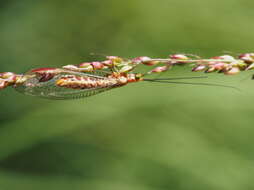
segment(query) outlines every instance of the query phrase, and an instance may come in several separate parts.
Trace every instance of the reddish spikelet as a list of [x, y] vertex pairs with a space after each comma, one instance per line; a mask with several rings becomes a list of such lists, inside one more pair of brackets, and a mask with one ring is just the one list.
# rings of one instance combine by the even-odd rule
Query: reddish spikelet
[[90, 72], [94, 70], [94, 69], [91, 63], [87, 62], [85, 62], [80, 64], [79, 63], [79, 67], [77, 67], [77, 71], [80, 72]]
[[102, 62], [101, 62], [104, 66], [108, 67], [112, 67], [114, 64], [112, 60], [106, 60]]
[[144, 56], [140, 56], [142, 57], [137, 57], [133, 59], [132, 60], [133, 63], [137, 63], [138, 64], [142, 62], [150, 61], [152, 59], [150, 57]]
[[9, 79], [16, 76], [16, 74], [11, 72], [3, 72], [5, 73], [0, 73], [0, 78], [5, 79]]
[[97, 70], [98, 69], [103, 69], [104, 67], [104, 65], [100, 62], [91, 62], [91, 64], [93, 67], [93, 68]]
[[106, 56], [107, 59], [110, 60], [115, 63], [120, 63], [124, 60], [120, 57], [116, 56]]
[[214, 67], [212, 66], [210, 67], [204, 72], [209, 73], [216, 71]]
[[61, 67], [68, 70], [77, 71], [78, 71], [78, 67], [74, 65], [68, 65]]
[[254, 63], [250, 64], [246, 69], [246, 70], [250, 70], [254, 69]]
[[160, 66], [162, 67], [157, 67], [152, 70], [151, 72], [154, 73], [158, 73], [167, 71], [169, 68], [168, 66]]
[[224, 67], [225, 69], [227, 65], [224, 63], [215, 63], [213, 66], [215, 69], [216, 70], [220, 71], [224, 69]]
[[86, 67], [92, 64], [89, 62], [85, 62], [80, 64], [79, 63], [79, 67], [82, 67], [80, 68], [85, 67]]
[[151, 60], [151, 58], [146, 56], [142, 56], [140, 57], [139, 57], [132, 59], [132, 63], [137, 64], [141, 64], [141, 63], [148, 66], [152, 66], [157, 64], [160, 62]]
[[227, 55], [223, 55], [221, 56], [217, 56], [210, 58], [213, 59], [219, 59], [231, 62], [236, 60], [235, 59], [233, 56]]
[[0, 89], [3, 89], [7, 87], [8, 86], [8, 82], [2, 79], [0, 79]]
[[240, 72], [240, 69], [237, 67], [232, 67], [232, 68], [225, 72], [224, 73], [224, 74], [229, 75], [234, 75]]
[[245, 63], [249, 64], [254, 63], [254, 53], [247, 53], [239, 55], [239, 59], [243, 60]]
[[8, 86], [14, 85], [17, 81], [19, 79], [23, 76], [21, 75], [16, 75], [15, 73], [9, 72], [3, 72], [5, 73], [0, 73], [0, 89], [6, 88]]
[[206, 65], [198, 65], [191, 70], [194, 72], [203, 71], [207, 68]]
[[172, 59], [181, 60], [188, 60], [189, 59], [186, 55], [182, 54], [175, 54], [168, 56]]

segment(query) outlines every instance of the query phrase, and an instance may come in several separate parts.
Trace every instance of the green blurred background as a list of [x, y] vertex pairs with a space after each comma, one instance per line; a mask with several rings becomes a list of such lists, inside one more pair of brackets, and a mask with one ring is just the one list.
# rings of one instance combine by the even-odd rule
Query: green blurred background
[[[85, 99], [69, 101], [54, 101], [25, 96], [10, 88], [0, 92], [0, 190], [43, 190], [47, 189], [76, 190], [84, 189], [95, 190], [162, 190], [166, 189], [183, 190], [227, 190], [254, 189], [253, 179], [254, 173], [254, 127], [253, 107], [254, 83], [251, 79], [251, 72], [246, 72], [237, 76], [231, 77], [210, 73], [209, 78], [201, 81], [237, 86], [241, 92], [226, 88], [200, 86], [141, 83], [134, 84]], [[93, 56], [89, 53], [98, 53], [128, 57], [142, 56], [163, 57], [173, 53], [192, 53], [207, 57], [224, 54], [227, 50], [235, 55], [241, 52], [250, 52], [254, 50], [253, 36], [254, 2], [250, 0], [161, 0], [154, 1], [142, 0], [73, 0], [6, 0], [0, 2], [0, 71], [9, 71], [21, 73], [35, 67], [51, 67], [102, 59], [98, 56]], [[199, 76], [203, 74], [189, 72], [190, 68], [176, 68], [162, 76]]]

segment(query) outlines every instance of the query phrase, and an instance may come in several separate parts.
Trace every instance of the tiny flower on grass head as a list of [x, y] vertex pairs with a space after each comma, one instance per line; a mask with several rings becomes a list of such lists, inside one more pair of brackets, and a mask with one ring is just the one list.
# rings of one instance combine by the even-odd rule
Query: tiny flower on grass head
[[16, 81], [17, 75], [15, 73], [9, 72], [3, 72], [5, 73], [0, 73], [0, 78], [2, 81], [6, 81], [8, 83], [12, 83]]
[[92, 63], [86, 62], [79, 64], [79, 66], [78, 70], [82, 71], [87, 72], [93, 71], [93, 66], [90, 64]]
[[100, 62], [91, 62], [91, 66], [92, 65], [94, 69], [101, 69], [105, 66]]
[[185, 61], [190, 59], [190, 58], [183, 54], [172, 54], [174, 55], [170, 55], [169, 58], [172, 59], [172, 60], [167, 63], [170, 65], [175, 65], [173, 64], [181, 65], [186, 63]]
[[0, 89], [2, 89], [10, 85], [13, 85], [21, 75], [16, 75], [15, 73], [9, 72], [3, 72], [5, 73], [0, 73]]
[[68, 70], [75, 70], [73, 71], [78, 70], [78, 67], [74, 65], [68, 65], [61, 67]]
[[239, 55], [239, 59], [243, 60], [245, 63], [249, 64], [254, 63], [254, 53], [247, 53]]
[[198, 64], [191, 70], [194, 71], [201, 71], [206, 70], [204, 71], [208, 73], [212, 72], [217, 71], [220, 73], [223, 73], [227, 75], [233, 75], [239, 73], [240, 71], [247, 70], [245, 69], [249, 66], [243, 60], [232, 57], [234, 56], [226, 55], [222, 55], [224, 56], [219, 56], [213, 57], [209, 59], [206, 59], [196, 60], [203, 63]]
[[189, 59], [186, 55], [182, 54], [175, 54], [168, 56], [172, 59], [184, 60], [188, 60]]
[[220, 71], [221, 70], [222, 70], [226, 67], [228, 66], [224, 63], [215, 63], [213, 66], [215, 69], [216, 70]]
[[246, 70], [250, 70], [254, 69], [254, 63], [250, 64], [246, 69]]
[[229, 75], [234, 75], [240, 72], [240, 69], [237, 67], [232, 67], [232, 68], [224, 72], [224, 74]]
[[204, 72], [209, 73], [216, 71], [215, 67], [211, 66], [209, 68], [208, 67], [206, 71]]
[[3, 72], [5, 73], [0, 73], [0, 78], [5, 79], [9, 79], [16, 76], [17, 75], [11, 72]]
[[157, 67], [150, 71], [153, 73], [158, 73], [163, 72], [168, 70], [170, 68], [167, 66], [159, 66], [161, 67]]
[[0, 79], [0, 89], [3, 89], [7, 87], [8, 86], [8, 82], [6, 80], [2, 79]]
[[207, 64], [207, 69], [208, 70], [204, 71], [208, 73], [216, 71], [222, 72], [226, 69], [230, 67], [230, 68], [232, 67], [228, 64], [226, 63], [216, 62], [212, 62], [212, 61]]
[[152, 66], [157, 64], [160, 62], [151, 60], [151, 58], [146, 56], [142, 56], [140, 57], [139, 57], [132, 59], [132, 63], [136, 64], [140, 64], [141, 63], [148, 66]]
[[193, 72], [202, 71], [203, 71], [208, 67], [205, 65], [198, 65], [192, 69]]
[[106, 56], [107, 59], [110, 60], [115, 64], [123, 62], [123, 58], [116, 56]]
[[92, 64], [89, 62], [83, 62], [85, 63], [80, 63], [79, 66], [81, 68], [86, 67]]
[[106, 60], [102, 62], [101, 62], [104, 66], [111, 67], [112, 67], [114, 63], [113, 62], [112, 60]]
[[219, 59], [224, 60], [230, 62], [232, 62], [236, 60], [233, 56], [227, 55], [224, 55], [220, 56], [213, 57], [210, 59]]
[[137, 57], [133, 59], [132, 60], [133, 63], [138, 63], [145, 62], [151, 60], [151, 58], [146, 56], [139, 56], [141, 57]]

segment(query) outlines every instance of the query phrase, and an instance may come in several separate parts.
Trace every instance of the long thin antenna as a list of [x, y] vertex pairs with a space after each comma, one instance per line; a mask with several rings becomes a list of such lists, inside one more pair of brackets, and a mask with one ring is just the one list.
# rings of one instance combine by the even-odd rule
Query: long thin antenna
[[164, 78], [160, 78], [150, 79], [156, 81], [171, 80], [175, 80], [190, 79], [198, 79], [209, 78], [206, 76], [199, 76], [195, 77], [174, 77]]
[[151, 82], [164, 83], [179, 84], [194, 85], [210, 86], [213, 86], [222, 87], [234, 89], [239, 91], [241, 90], [237, 88], [232, 86], [224, 85], [209, 83], [196, 83], [186, 82], [170, 81], [165, 81], [164, 79], [164, 81], [149, 79], [144, 79], [144, 81]]

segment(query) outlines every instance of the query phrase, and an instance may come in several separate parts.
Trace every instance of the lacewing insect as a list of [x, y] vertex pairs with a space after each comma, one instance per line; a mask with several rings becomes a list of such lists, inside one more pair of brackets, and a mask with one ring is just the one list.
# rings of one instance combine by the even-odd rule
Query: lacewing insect
[[20, 85], [16, 85], [15, 89], [22, 93], [29, 95], [43, 97], [53, 99], [72, 99], [86, 97], [94, 95], [111, 89], [123, 86], [131, 82], [135, 82], [139, 80], [134, 74], [128, 74], [124, 75], [120, 74], [112, 74], [108, 75], [84, 73], [62, 70], [62, 72], [52, 75], [40, 75], [36, 74], [28, 79]]
[[[207, 78], [203, 76], [191, 77], [167, 78], [160, 78], [150, 79], [145, 77], [151, 74], [164, 72], [176, 65], [182, 65], [188, 63], [194, 64], [193, 65], [192, 71], [199, 71], [212, 72], [216, 71], [230, 75], [235, 74], [242, 70], [248, 70], [253, 68], [254, 54], [241, 54], [238, 59], [228, 56], [215, 57], [208, 59], [204, 59], [177, 54], [178, 55], [171, 55], [169, 59], [152, 59], [148, 57], [139, 57], [131, 60], [113, 56], [108, 56], [107, 60], [99, 62], [88, 62], [77, 65], [68, 65], [61, 68], [44, 68], [34, 69], [25, 74], [15, 74], [10, 72], [0, 73], [0, 90], [8, 86], [13, 86], [18, 91], [24, 94], [46, 98], [53, 99], [73, 99], [91, 96], [108, 90], [124, 86], [130, 83], [139, 82], [165, 83], [178, 84], [217, 86], [233, 88], [233, 87], [224, 85], [207, 83], [196, 83], [177, 81], [182, 79]], [[157, 66], [147, 73], [134, 73], [135, 68], [140, 64], [150, 66]]]
[[[29, 74], [16, 76], [16, 82], [13, 86], [16, 90], [24, 94], [29, 95], [52, 99], [73, 99], [91, 96], [112, 89], [124, 86], [130, 83], [144, 81], [148, 82], [163, 83], [190, 84], [194, 84], [196, 83], [179, 82], [173, 80], [187, 79], [196, 78], [207, 78], [205, 77], [192, 77], [172, 78], [150, 79], [143, 78], [141, 74], [125, 73], [113, 73], [107, 74], [103, 73], [84, 73], [76, 72], [65, 70], [58, 71], [54, 74], [50, 68], [50, 70], [42, 69], [40, 72], [43, 70], [43, 74], [38, 74], [38, 72], [34, 71]], [[197, 83], [199, 85], [213, 85], [215, 84], [203, 83]], [[224, 86], [222, 85], [214, 85], [217, 86]], [[50, 71], [48, 73], [44, 71]]]

